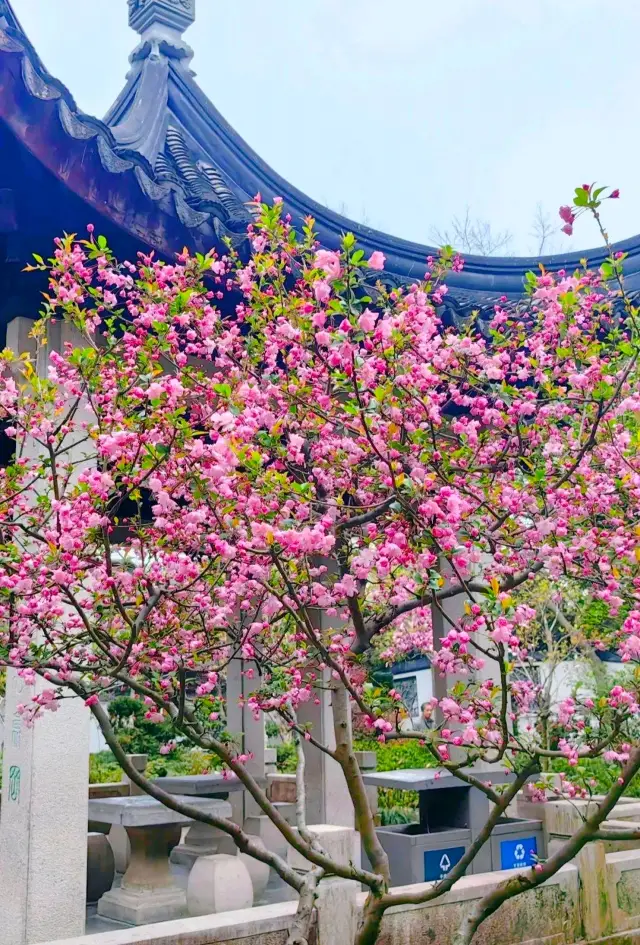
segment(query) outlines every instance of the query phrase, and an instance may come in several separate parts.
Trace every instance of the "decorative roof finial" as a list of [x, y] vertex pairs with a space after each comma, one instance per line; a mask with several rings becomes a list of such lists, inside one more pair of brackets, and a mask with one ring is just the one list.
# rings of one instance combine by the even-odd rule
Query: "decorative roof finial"
[[195, 20], [195, 0], [128, 0], [129, 10], [129, 24], [141, 37], [141, 44], [131, 58], [137, 59], [142, 49], [148, 50], [152, 48], [171, 55], [170, 49], [177, 58], [190, 60], [194, 53], [181, 36]]
[[162, 25], [181, 35], [195, 20], [195, 0], [128, 0], [129, 6], [129, 25], [142, 36], [152, 27]]

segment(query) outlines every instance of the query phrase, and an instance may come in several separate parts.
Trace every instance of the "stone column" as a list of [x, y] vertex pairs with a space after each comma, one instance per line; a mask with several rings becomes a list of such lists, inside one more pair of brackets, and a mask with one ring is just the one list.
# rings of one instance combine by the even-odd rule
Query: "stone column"
[[[325, 824], [349, 827], [354, 827], [354, 809], [342, 769], [338, 763], [317, 748], [311, 742], [303, 741], [305, 761], [306, 820], [308, 824]], [[326, 672], [321, 675], [318, 687], [314, 689], [315, 700], [302, 704], [298, 711], [298, 721], [302, 724], [309, 724], [313, 738], [330, 749], [335, 747], [331, 692], [326, 688], [330, 682], [330, 674]]]
[[[3, 779], [0, 827], [0, 945], [27, 945], [56, 938], [76, 937], [84, 933], [87, 858], [89, 713], [81, 701], [74, 698], [65, 699], [56, 713], [48, 712], [27, 729], [16, 709], [17, 705], [28, 702], [34, 693], [34, 687], [26, 687], [15, 670], [8, 670], [3, 761]], [[42, 690], [46, 685], [40, 681], [36, 686]]]
[[[227, 668], [227, 710], [228, 730], [234, 735], [240, 737], [240, 745], [243, 752], [251, 755], [245, 766], [247, 771], [266, 788], [266, 736], [264, 714], [257, 721], [247, 705], [241, 705], [259, 685], [259, 679], [248, 679], [245, 674], [251, 667], [247, 662], [240, 659], [232, 659]], [[234, 819], [238, 818], [236, 822], [241, 823], [249, 817], [261, 816], [262, 812], [252, 797], [245, 792], [240, 792], [231, 798]]]
[[[465, 595], [463, 591], [458, 595], [440, 602], [440, 608], [432, 603], [431, 610], [433, 637], [433, 647], [435, 652], [441, 648], [441, 642], [451, 628], [450, 620], [456, 625], [464, 613], [464, 605]], [[439, 701], [446, 697], [449, 690], [459, 677], [451, 675], [441, 675], [438, 670], [432, 667], [433, 679], [433, 695]], [[438, 706], [435, 715], [438, 724], [442, 722], [442, 714]]]
[[[339, 826], [354, 827], [355, 817], [353, 805], [342, 769], [339, 764], [310, 743], [304, 740], [306, 819], [307, 824], [326, 824]], [[335, 747], [334, 721], [330, 686], [332, 679], [329, 671], [318, 671], [318, 683], [313, 691], [313, 700], [301, 705], [298, 710], [298, 722], [310, 725], [310, 733], [316, 741], [331, 749]], [[330, 618], [322, 609], [313, 609], [310, 613], [311, 622], [322, 633], [332, 630], [339, 630], [345, 623], [336, 617]], [[330, 572], [335, 570], [336, 563], [329, 559], [319, 559], [317, 563], [326, 565]]]
[[[377, 756], [376, 751], [356, 751], [355, 754], [359, 767], [363, 774], [376, 772], [377, 768]], [[378, 788], [374, 786], [367, 786], [366, 791], [373, 816], [376, 817], [378, 813]]]
[[[87, 859], [89, 728], [90, 713], [79, 699], [70, 697], [63, 700], [57, 712], [46, 712], [31, 729], [25, 726], [17, 710], [18, 705], [29, 702], [34, 693], [49, 686], [39, 679], [35, 687], [26, 687], [16, 671], [8, 669], [4, 740], [2, 803], [0, 825], [0, 945], [23, 945], [53, 939], [77, 936], [84, 933]], [[35, 355], [35, 344], [28, 336], [33, 324], [29, 319], [17, 318], [7, 328], [7, 344], [18, 353], [29, 352]], [[40, 350], [37, 366], [39, 376], [46, 376], [49, 350], [62, 350], [65, 340], [73, 338], [72, 330], [64, 323], [51, 326], [47, 347]]]
[[[331, 877], [320, 880], [316, 902], [317, 924], [317, 945], [331, 945], [353, 941], [357, 928], [358, 911], [357, 906], [358, 884], [354, 881]], [[361, 845], [359, 836], [353, 828], [338, 827], [325, 824], [309, 825], [309, 827], [329, 856], [339, 863], [346, 864], [350, 862], [359, 867], [361, 862]], [[292, 848], [288, 849], [289, 865], [298, 872], [302, 874], [310, 869], [311, 864]]]
[[[145, 754], [131, 754], [127, 756], [128, 760], [139, 774], [143, 775], [146, 769], [148, 762], [148, 756]], [[121, 778], [121, 782], [129, 784], [129, 796], [138, 796], [146, 793], [136, 783], [135, 784], [123, 770]]]
[[[447, 634], [453, 625], [458, 626], [464, 614], [464, 605], [469, 599], [462, 589], [457, 596], [440, 601], [440, 607], [432, 603], [431, 610], [433, 633], [433, 645], [435, 650], [440, 649], [441, 641]], [[459, 680], [467, 683], [470, 677], [451, 675], [443, 677], [437, 671], [432, 669], [433, 677], [433, 692], [436, 699], [440, 700], [446, 696], [449, 689]], [[497, 665], [491, 661], [485, 661], [485, 665], [482, 669], [475, 672], [472, 677], [477, 683], [489, 678], [496, 678], [497, 670]], [[487, 636], [475, 634], [475, 638], [484, 648], [489, 644]], [[444, 562], [443, 574], [448, 584], [451, 573], [448, 564]], [[437, 707], [435, 716], [439, 724], [442, 720], [442, 714]], [[453, 722], [450, 727], [455, 729]]]

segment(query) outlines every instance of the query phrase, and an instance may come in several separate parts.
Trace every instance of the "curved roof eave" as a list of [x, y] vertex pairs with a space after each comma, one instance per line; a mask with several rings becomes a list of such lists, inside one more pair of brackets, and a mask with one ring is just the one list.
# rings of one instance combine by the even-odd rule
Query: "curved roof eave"
[[[335, 246], [344, 232], [352, 231], [365, 251], [381, 250], [386, 257], [385, 275], [401, 282], [422, 278], [427, 256], [438, 253], [435, 247], [418, 244], [359, 224], [319, 204], [285, 180], [264, 161], [227, 122], [180, 62], [169, 61], [166, 73], [166, 94], [150, 97], [164, 114], [152, 115], [137, 128], [126, 119], [138, 100], [138, 80], [131, 75], [107, 117], [108, 124], [81, 112], [67, 88], [48, 73], [22, 29], [8, 0], [0, 0], [0, 36], [9, 39], [0, 45], [0, 59], [21, 57], [21, 77], [34, 111], [41, 115], [55, 107], [72, 151], [75, 141], [95, 149], [106, 175], [119, 176], [121, 181], [103, 186], [109, 194], [126, 192], [129, 203], [120, 199], [112, 206], [65, 169], [50, 167], [77, 193], [136, 236], [166, 253], [188, 245], [206, 249], [224, 233], [224, 220], [210, 211], [214, 203], [251, 201], [258, 192], [266, 201], [280, 196], [296, 221], [308, 215], [314, 217], [320, 241], [327, 247]], [[575, 270], [585, 258], [589, 266], [598, 266], [607, 255], [603, 247], [572, 253], [538, 257], [499, 257], [465, 256], [464, 270], [448, 277], [449, 292], [462, 306], [487, 305], [502, 296], [520, 297], [525, 273], [542, 265], [551, 270]], [[200, 154], [192, 154], [193, 168], [204, 158], [225, 179], [216, 183], [217, 191], [204, 201], [190, 191], [188, 180], [169, 180], [157, 176], [149, 130], [157, 132], [164, 125], [177, 121]], [[629, 289], [640, 290], [640, 234], [615, 245], [616, 250], [626, 253], [625, 267]], [[31, 141], [24, 121], [0, 100], [0, 115], [48, 167], [53, 149], [42, 146], [38, 154], [31, 125]], [[144, 223], [135, 220], [131, 207], [137, 203], [145, 208]], [[116, 123], [127, 133], [118, 141]], [[146, 150], [135, 137], [150, 144]], [[0, 62], [0, 90], [3, 70]]]
[[[349, 231], [354, 233], [362, 247], [368, 250], [381, 250], [387, 258], [386, 271], [403, 279], [422, 278], [427, 256], [437, 254], [437, 248], [402, 239], [355, 222], [323, 206], [289, 183], [268, 165], [227, 122], [187, 71], [171, 66], [170, 107], [188, 133], [218, 166], [250, 199], [258, 192], [266, 199], [280, 196], [294, 217], [314, 216], [320, 240], [326, 245], [336, 244], [341, 234]], [[567, 269], [573, 272], [586, 257], [589, 266], [598, 267], [608, 254], [602, 246], [565, 254], [522, 257], [497, 257], [464, 255], [465, 266], [463, 271], [448, 278], [448, 288], [485, 297], [513, 296], [521, 294], [525, 273], [542, 265], [549, 270]], [[626, 254], [625, 268], [630, 288], [640, 288], [640, 234], [615, 244], [615, 249]]]
[[157, 182], [149, 162], [139, 152], [119, 146], [108, 127], [100, 120], [81, 111], [66, 86], [48, 72], [21, 27], [8, 0], [0, 0], [0, 119], [33, 155], [74, 193], [143, 244], [164, 253], [173, 254], [187, 244], [204, 251], [217, 239], [207, 215], [197, 213], [188, 205], [180, 188], [171, 184]]

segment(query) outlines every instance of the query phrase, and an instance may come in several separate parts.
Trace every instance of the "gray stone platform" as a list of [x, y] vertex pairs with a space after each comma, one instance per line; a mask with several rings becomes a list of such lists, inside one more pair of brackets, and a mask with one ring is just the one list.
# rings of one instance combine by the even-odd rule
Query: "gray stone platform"
[[191, 797], [226, 797], [229, 793], [245, 790], [244, 785], [235, 775], [225, 777], [220, 773], [180, 776], [172, 776], [156, 779], [152, 782], [158, 787], [171, 794], [178, 795], [187, 795]]
[[[427, 768], [417, 768], [415, 769], [401, 769], [392, 771], [370, 772], [363, 772], [362, 777], [365, 784], [371, 786], [392, 789], [417, 791], [417, 792], [465, 787], [467, 783], [445, 769]], [[473, 770], [473, 776], [494, 785], [508, 783], [514, 780], [514, 776], [511, 772], [505, 773], [504, 768], [494, 770]]]

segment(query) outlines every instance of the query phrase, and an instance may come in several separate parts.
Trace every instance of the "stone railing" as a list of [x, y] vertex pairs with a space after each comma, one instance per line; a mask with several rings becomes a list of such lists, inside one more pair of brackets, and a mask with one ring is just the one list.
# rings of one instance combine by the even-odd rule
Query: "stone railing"
[[[593, 843], [586, 847], [573, 864], [566, 865], [547, 883], [504, 904], [479, 930], [473, 945], [640, 945], [640, 849], [613, 849], [614, 841]], [[188, 918], [60, 942], [56, 945], [230, 945], [284, 945], [296, 906], [289, 902], [194, 918]], [[413, 942], [452, 945], [456, 929], [473, 904], [513, 872], [509, 871], [474, 875], [461, 879], [449, 893], [428, 904], [392, 908], [384, 917], [378, 945], [406, 945]], [[314, 945], [351, 945], [365, 896], [354, 883], [329, 878], [320, 884], [313, 937]], [[328, 833], [322, 841], [350, 846], [349, 828], [315, 828]], [[569, 827], [567, 810], [560, 810], [554, 827], [559, 828], [561, 817]], [[413, 892], [431, 889], [432, 883], [408, 887]], [[305, 864], [294, 858], [290, 865], [303, 870]]]
[[[481, 926], [473, 945], [640, 945], [640, 843], [612, 841], [592, 842], [570, 863], [540, 888], [509, 901]], [[223, 945], [267, 945], [285, 943], [296, 906], [291, 901], [277, 904], [194, 918], [188, 918], [108, 933], [108, 937], [86, 936], [57, 945]], [[385, 914], [379, 945], [405, 945], [411, 941], [451, 945], [458, 924], [474, 903], [512, 872], [496, 872], [469, 876], [459, 881], [450, 893], [428, 904], [398, 907]], [[355, 884], [332, 879], [321, 882], [313, 940], [315, 945], [350, 945], [365, 897]], [[520, 817], [541, 819], [550, 855], [580, 826], [588, 809], [587, 803], [557, 800], [544, 804], [533, 804], [521, 794], [509, 812]], [[359, 844], [356, 834], [348, 828], [318, 826], [322, 844], [340, 859], [357, 859]], [[269, 773], [269, 794], [276, 803], [291, 803], [295, 797], [295, 777]], [[640, 801], [624, 800], [617, 805], [607, 826], [628, 827], [630, 823], [640, 823]], [[96, 798], [128, 796], [131, 785], [126, 782], [90, 786], [90, 795]], [[290, 849], [287, 856], [293, 868], [303, 871], [309, 865]], [[367, 768], [373, 759], [362, 757], [360, 764]], [[410, 888], [415, 892], [433, 884], [421, 884]]]
[[89, 799], [97, 798], [125, 797], [130, 795], [130, 783], [122, 782], [110, 782], [91, 784], [89, 786]]

